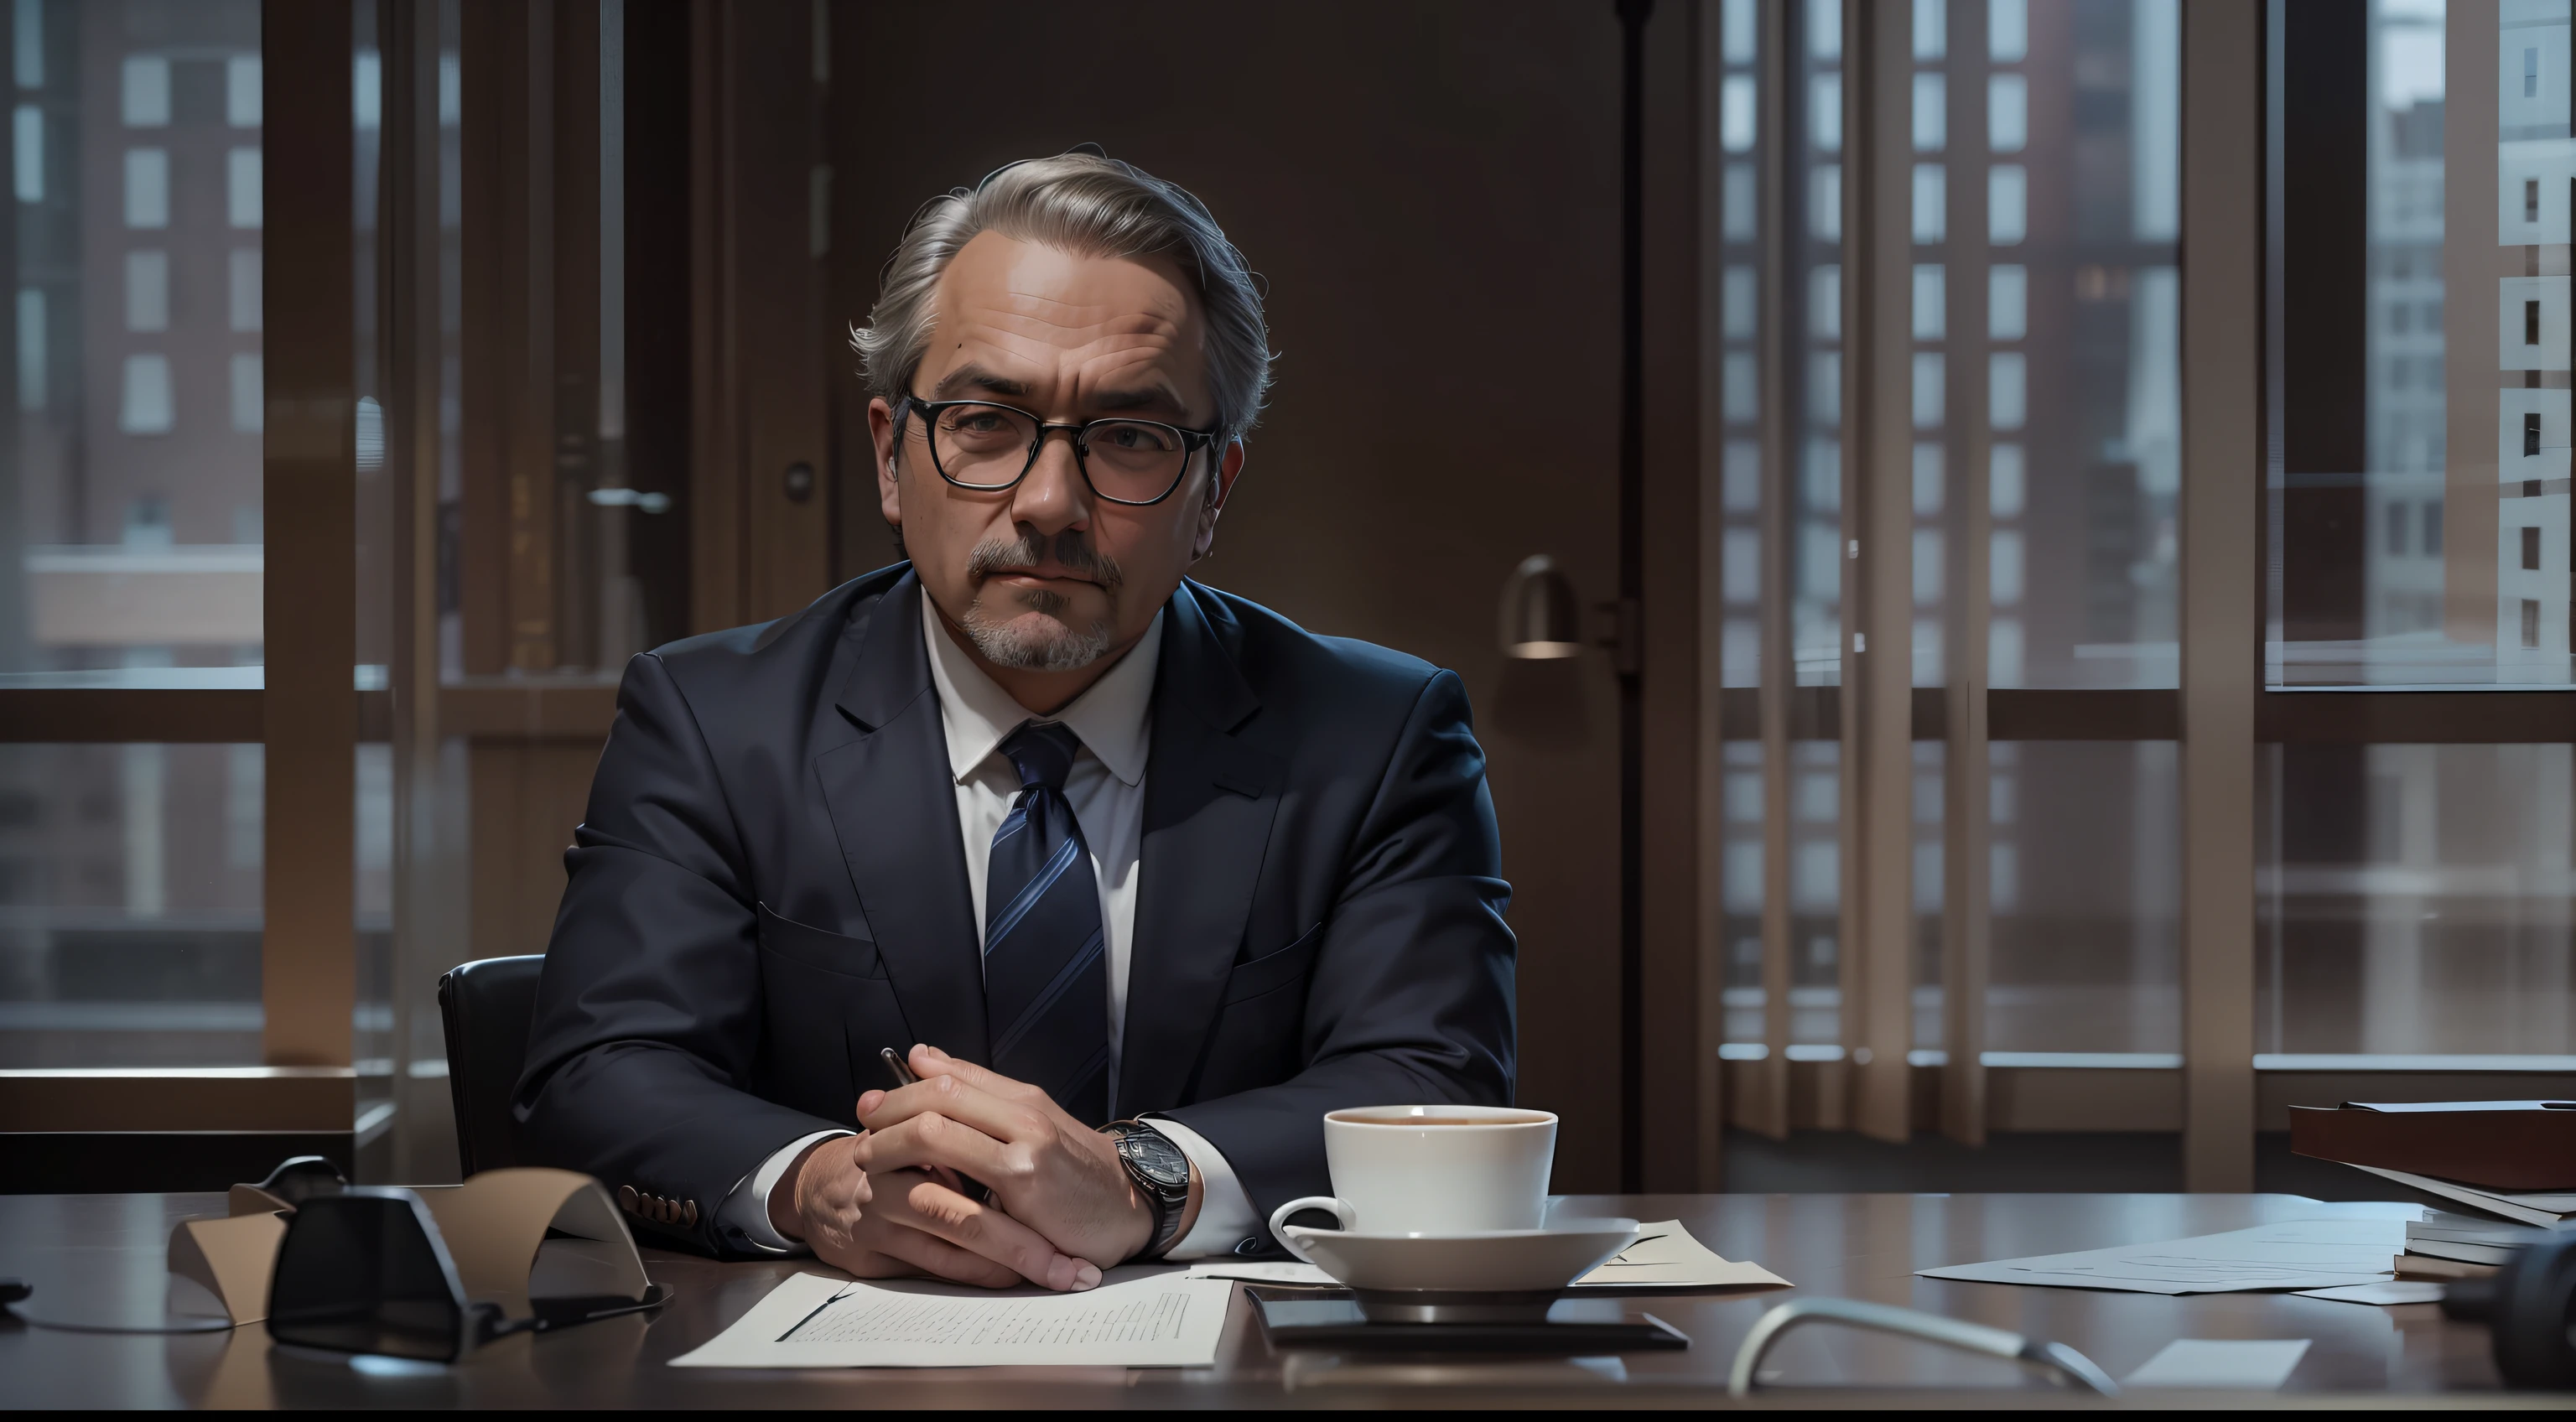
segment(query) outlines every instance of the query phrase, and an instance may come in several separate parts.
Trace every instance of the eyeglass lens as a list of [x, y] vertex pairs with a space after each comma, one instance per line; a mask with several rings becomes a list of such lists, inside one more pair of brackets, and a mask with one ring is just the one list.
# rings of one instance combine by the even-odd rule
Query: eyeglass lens
[[[962, 486], [997, 489], [1013, 484], [1029, 468], [1041, 425], [1034, 417], [1009, 407], [971, 404], [938, 409], [930, 422], [934, 456], [944, 477]], [[1143, 503], [1160, 499], [1178, 481], [1189, 456], [1189, 448], [1177, 430], [1151, 422], [1108, 420], [1086, 425], [1076, 451], [1094, 488], [1106, 498]]]

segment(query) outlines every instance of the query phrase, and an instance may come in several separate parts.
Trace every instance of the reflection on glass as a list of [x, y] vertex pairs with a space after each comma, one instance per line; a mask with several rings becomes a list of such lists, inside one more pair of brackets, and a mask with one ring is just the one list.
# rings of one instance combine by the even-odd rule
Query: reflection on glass
[[[2279, 686], [2569, 685], [2575, 612], [2569, 541], [2569, 195], [2576, 159], [2570, 126], [2568, 6], [2562, 0], [2451, 7], [2442, 0], [2387, 0], [2291, 17], [2275, 80], [2318, 121], [2283, 125], [2278, 194], [2273, 247], [2281, 357], [2274, 395], [2281, 432], [2271, 479], [2270, 682]], [[2334, 257], [2357, 228], [2366, 235], [2357, 263]]]
[[[1997, 687], [2148, 687], [2177, 685], [2175, 512], [2179, 478], [2179, 10], [2172, 0], [2103, 0], [2037, 7], [1967, 1], [1915, 8], [1915, 19], [1968, 28], [1976, 44], [1916, 34], [1912, 149], [1943, 157], [1914, 167], [1911, 222], [1917, 268], [1942, 271], [1951, 318], [1934, 328], [1915, 322], [1914, 399], [1918, 484], [1984, 463], [1994, 491], [1990, 556], [1997, 578], [1987, 681]], [[1916, 659], [1937, 663], [1939, 608], [1927, 606]], [[1917, 498], [1919, 526], [1942, 529], [1941, 500]], [[1946, 108], [1927, 110], [1926, 93], [1944, 95]]]
[[1724, 1041], [1739, 1055], [1754, 1055], [1766, 1040], [1762, 948], [1762, 917], [1764, 894], [1764, 800], [1763, 747], [1760, 741], [1738, 740], [1724, 743], [1721, 793], [1724, 819], [1721, 859], [1721, 937], [1724, 967]]
[[2503, 1064], [2566, 1071], [2576, 1032], [2576, 746], [2558, 745], [2300, 745], [2263, 748], [2258, 879], [2259, 944], [2258, 1052], [2289, 1057], [2411, 1057], [2526, 1058]]
[[[1789, 244], [1784, 295], [1790, 299], [1789, 331], [1797, 333], [1804, 351], [1784, 374], [1800, 383], [1790, 398], [1791, 446], [1777, 454], [1790, 464], [1789, 513], [1790, 633], [1795, 685], [1838, 685], [1841, 680], [1841, 592], [1844, 573], [1842, 433], [1843, 325], [1839, 296], [1842, 275], [1839, 212], [1842, 177], [1839, 112], [1830, 117], [1792, 104], [1786, 183], [1807, 191], [1811, 209], [1833, 208], [1837, 221], [1811, 224], [1806, 241]], [[1816, 2], [1806, 7], [1808, 42], [1795, 57], [1809, 82], [1792, 88], [1792, 94], [1840, 93], [1841, 40], [1839, 7]]]
[[1944, 861], [1944, 746], [1939, 742], [1919, 741], [1912, 744], [1910, 893], [1913, 952], [1910, 1040], [1916, 1052], [1936, 1051], [1943, 1046], [1942, 956]]
[[1729, 156], [1721, 164], [1721, 243], [1719, 409], [1724, 428], [1721, 456], [1721, 548], [1725, 609], [1719, 629], [1722, 686], [1757, 687], [1760, 676], [1760, 534], [1762, 499], [1760, 307], [1763, 252], [1758, 242], [1756, 166], [1752, 158], [1758, 110], [1758, 15], [1755, 0], [1723, 0], [1718, 16], [1721, 40], [1722, 145]]
[[[140, 0], [12, 0], [6, 33], [11, 81], [10, 187], [16, 204], [11, 338], [1, 348], [15, 363], [16, 401], [0, 403], [0, 492], [16, 516], [0, 522], [0, 554], [24, 572], [0, 582], [0, 673], [104, 672], [134, 666], [184, 670], [257, 664], [262, 643], [257, 278], [260, 245], [259, 6], [252, 0], [175, 4]], [[240, 292], [250, 271], [249, 320]]]
[[23, 745], [0, 746], [0, 1068], [247, 1065], [261, 1061], [261, 909], [264, 759], [260, 745]]
[[[1839, 1058], [1842, 1039], [1839, 937], [1841, 894], [1839, 743], [1799, 740], [1791, 744], [1789, 790], [1790, 1055], [1792, 1060]], [[1748, 1060], [1763, 1056], [1766, 1036], [1761, 934], [1764, 901], [1763, 748], [1757, 740], [1726, 743], [1721, 793], [1725, 826], [1720, 860], [1726, 1056]]]
[[2179, 953], [2180, 811], [2177, 745], [2160, 742], [1999, 742], [1990, 747], [1990, 905], [1992, 929], [1986, 1049], [2003, 1053], [2172, 1054], [2181, 1050]]

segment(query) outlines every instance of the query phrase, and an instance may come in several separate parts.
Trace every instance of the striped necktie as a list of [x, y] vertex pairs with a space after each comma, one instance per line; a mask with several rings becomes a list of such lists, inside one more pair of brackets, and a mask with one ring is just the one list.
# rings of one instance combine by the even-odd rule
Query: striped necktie
[[1080, 747], [1076, 735], [1063, 724], [1031, 722], [1016, 731], [999, 746], [1020, 774], [1023, 788], [991, 843], [987, 881], [984, 971], [993, 1071], [1042, 1088], [1069, 1114], [1095, 1127], [1108, 1120], [1106, 940], [1096, 877], [1063, 784]]

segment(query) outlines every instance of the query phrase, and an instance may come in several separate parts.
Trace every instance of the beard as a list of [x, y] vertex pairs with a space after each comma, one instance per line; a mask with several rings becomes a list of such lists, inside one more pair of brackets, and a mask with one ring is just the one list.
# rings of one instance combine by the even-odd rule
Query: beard
[[[1111, 621], [1105, 616], [1078, 630], [1064, 619], [1071, 599], [1045, 588], [1010, 591], [1006, 607], [989, 606], [981, 583], [993, 573], [1038, 565], [1049, 554], [1049, 539], [1030, 530], [1013, 542], [991, 540], [978, 544], [969, 555], [968, 574], [980, 587], [958, 622], [979, 653], [995, 665], [1014, 670], [1038, 672], [1068, 672], [1091, 664], [1107, 652], [1113, 640]], [[1083, 534], [1069, 529], [1053, 536], [1053, 559], [1068, 571], [1094, 580], [1113, 601], [1123, 578], [1114, 560], [1092, 548]]]

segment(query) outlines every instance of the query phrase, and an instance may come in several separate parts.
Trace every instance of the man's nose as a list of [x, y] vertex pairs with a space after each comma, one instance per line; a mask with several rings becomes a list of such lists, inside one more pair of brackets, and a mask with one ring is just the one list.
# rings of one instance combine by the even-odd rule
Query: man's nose
[[1041, 533], [1050, 535], [1066, 529], [1085, 527], [1089, 516], [1090, 492], [1078, 465], [1071, 430], [1048, 430], [1035, 461], [1014, 491], [1012, 514], [1015, 522], [1031, 526]]

